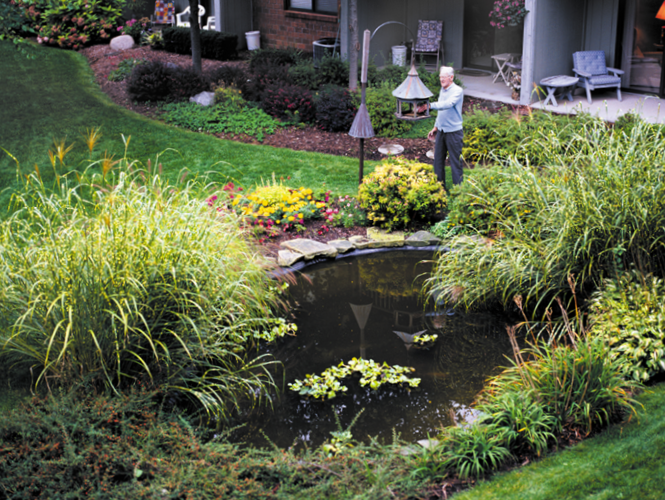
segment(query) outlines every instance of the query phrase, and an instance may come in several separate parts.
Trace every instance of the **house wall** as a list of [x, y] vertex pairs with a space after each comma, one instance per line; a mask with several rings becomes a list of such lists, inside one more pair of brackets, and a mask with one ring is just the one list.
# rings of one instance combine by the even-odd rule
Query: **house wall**
[[586, 5], [584, 36], [583, 44], [581, 50], [604, 50], [606, 55], [606, 62], [608, 66], [614, 66], [616, 58], [617, 33], [619, 9], [619, 0], [587, 0]]
[[[572, 53], [583, 48], [584, 26], [584, 4], [578, 0], [538, 0], [535, 18], [533, 61], [533, 81], [537, 84], [545, 77], [557, 75], [572, 75]], [[531, 92], [531, 87], [526, 91]]]
[[[443, 20], [444, 60], [446, 64], [453, 63], [456, 68], [462, 68], [462, 47], [464, 0], [358, 0], [358, 17], [359, 39], [362, 45], [362, 34], [367, 29], [373, 32], [384, 23], [391, 21], [396, 21], [406, 25], [409, 30], [398, 24], [385, 25], [377, 31], [370, 44], [370, 59], [380, 66], [391, 61], [391, 47], [408, 42], [417, 36], [418, 20]], [[349, 48], [348, 35], [348, 21], [341, 23], [342, 49], [342, 56], [347, 57]], [[341, 0], [342, 11], [347, 18], [349, 0]]]
[[[285, 0], [254, 0], [253, 6], [254, 22], [254, 29], [261, 31], [261, 48], [285, 48], [290, 47], [309, 52], [313, 51], [313, 42], [319, 39], [328, 37], [337, 38], [339, 25], [338, 16], [325, 15], [291, 11], [285, 10]], [[236, 0], [234, 3], [243, 3]]]
[[248, 1], [240, 2], [233, 0], [215, 0], [210, 2], [214, 14], [216, 12], [218, 3], [221, 14], [216, 21], [217, 25], [222, 32], [234, 34], [238, 36], [238, 49], [243, 50], [247, 48], [245, 32], [254, 31], [252, 19], [252, 4]]

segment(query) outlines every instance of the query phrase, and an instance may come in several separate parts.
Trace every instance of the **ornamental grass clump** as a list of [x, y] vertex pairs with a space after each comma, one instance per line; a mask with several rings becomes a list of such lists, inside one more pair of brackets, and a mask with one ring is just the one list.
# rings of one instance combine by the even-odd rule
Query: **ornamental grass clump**
[[271, 339], [292, 329], [277, 315], [280, 287], [266, 276], [267, 263], [245, 238], [239, 218], [232, 212], [210, 208], [194, 184], [174, 186], [122, 159], [113, 178], [102, 179], [93, 169], [73, 176], [60, 176], [55, 192], [46, 188], [36, 173], [29, 176], [24, 189], [14, 197], [15, 212], [0, 225], [0, 355], [17, 370], [31, 371], [37, 386], [71, 385], [83, 381], [121, 393], [140, 380], [150, 381], [161, 391], [180, 394], [221, 419], [240, 409], [240, 401], [260, 402], [273, 382], [268, 369], [271, 360], [253, 354], [260, 339]]
[[[662, 130], [638, 122], [628, 134], [608, 129], [601, 119], [584, 121], [566, 148], [556, 148], [546, 164], [538, 167], [520, 164], [513, 159], [485, 174], [482, 182], [473, 182], [474, 174], [453, 195], [463, 192], [468, 201], [466, 209], [457, 204], [457, 211], [482, 209], [478, 238], [459, 234], [446, 242], [455, 251], [441, 254], [437, 268], [430, 281], [431, 289], [449, 299], [469, 306], [495, 303], [509, 308], [515, 295], [522, 295], [531, 315], [542, 316], [558, 296], [568, 304], [573, 298], [567, 283], [568, 277], [574, 275], [581, 298], [585, 299], [607, 279], [634, 267], [659, 276], [665, 275], [665, 170], [665, 137]], [[485, 229], [495, 229], [501, 235], [490, 242]]]
[[389, 230], [405, 228], [415, 222], [424, 222], [430, 220], [446, 206], [447, 199], [444, 189], [434, 173], [431, 166], [424, 164], [397, 159], [387, 161], [377, 167], [373, 173], [364, 178], [359, 190], [358, 199], [361, 205], [367, 212], [367, 218], [372, 224]]

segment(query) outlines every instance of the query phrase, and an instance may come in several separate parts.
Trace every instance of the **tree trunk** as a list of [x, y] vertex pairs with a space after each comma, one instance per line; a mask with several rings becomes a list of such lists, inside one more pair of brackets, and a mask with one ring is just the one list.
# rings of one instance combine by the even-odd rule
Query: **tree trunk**
[[190, 33], [191, 37], [192, 59], [193, 70], [199, 75], [202, 73], [201, 50], [201, 42], [199, 20], [198, 14], [199, 8], [199, 0], [189, 0], [190, 14]]
[[349, 29], [351, 37], [349, 51], [349, 88], [352, 90], [356, 90], [358, 83], [358, 54], [360, 49], [358, 33], [358, 23], [357, 0], [349, 0]]

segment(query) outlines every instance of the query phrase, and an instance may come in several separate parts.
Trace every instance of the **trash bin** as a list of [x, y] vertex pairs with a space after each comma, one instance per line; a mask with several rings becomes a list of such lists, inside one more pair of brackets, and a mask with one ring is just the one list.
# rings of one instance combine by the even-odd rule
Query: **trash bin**
[[392, 61], [393, 65], [402, 66], [406, 66], [406, 59], [407, 47], [403, 45], [399, 45], [397, 46], [392, 46]]
[[251, 31], [245, 33], [246, 37], [248, 50], [255, 50], [260, 49], [260, 31]]

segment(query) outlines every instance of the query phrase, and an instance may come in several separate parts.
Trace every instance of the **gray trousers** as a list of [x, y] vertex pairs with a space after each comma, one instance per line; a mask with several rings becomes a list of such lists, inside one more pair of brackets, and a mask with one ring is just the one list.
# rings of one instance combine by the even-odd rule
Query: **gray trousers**
[[463, 179], [463, 168], [460, 160], [463, 144], [463, 130], [446, 133], [439, 130], [436, 136], [434, 155], [434, 170], [439, 181], [445, 184], [444, 169], [446, 157], [449, 155], [453, 184], [460, 184]]

